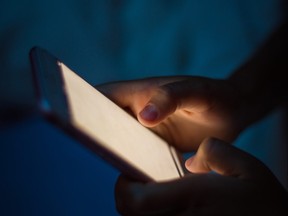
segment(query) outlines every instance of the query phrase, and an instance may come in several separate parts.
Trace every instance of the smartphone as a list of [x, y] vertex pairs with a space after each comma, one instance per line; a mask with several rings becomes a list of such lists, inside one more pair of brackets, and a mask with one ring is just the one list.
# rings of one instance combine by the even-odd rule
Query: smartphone
[[46, 119], [72, 137], [78, 140], [79, 144], [85, 145], [89, 149], [129, 177], [142, 181], [152, 181], [156, 182], [167, 181], [183, 177], [183, 169], [175, 149], [154, 133], [143, 126], [135, 119], [114, 103], [70, 69], [62, 62], [44, 49], [35, 46], [30, 52], [30, 56], [37, 100], [37, 107], [40, 112]]

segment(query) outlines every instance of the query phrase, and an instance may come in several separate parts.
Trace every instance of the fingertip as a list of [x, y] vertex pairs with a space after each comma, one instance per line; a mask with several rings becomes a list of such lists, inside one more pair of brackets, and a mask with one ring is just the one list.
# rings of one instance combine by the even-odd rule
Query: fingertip
[[189, 158], [185, 161], [185, 166], [188, 171], [193, 172], [193, 162], [195, 158], [195, 156], [193, 156]]
[[139, 112], [138, 117], [138, 121], [143, 125], [146, 127], [153, 127], [160, 123], [162, 120], [160, 116], [160, 112], [156, 105], [150, 103], [146, 105], [143, 110]]
[[157, 119], [159, 116], [159, 112], [157, 108], [154, 104], [147, 104], [144, 108], [139, 114], [139, 115], [143, 120], [148, 121], [153, 121], [157, 120]]
[[142, 110], [142, 111], [138, 113], [138, 119], [142, 125], [149, 127], [153, 127], [155, 126], [164, 120], [170, 115], [176, 111], [177, 107], [177, 100], [173, 97], [172, 96], [170, 88], [168, 88], [164, 86], [163, 86], [156, 89], [153, 94], [149, 101]]

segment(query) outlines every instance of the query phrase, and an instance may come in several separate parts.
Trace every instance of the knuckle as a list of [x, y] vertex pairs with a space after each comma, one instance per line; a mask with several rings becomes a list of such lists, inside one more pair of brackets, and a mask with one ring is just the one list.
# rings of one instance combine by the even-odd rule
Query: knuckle
[[172, 82], [171, 84], [167, 84], [160, 87], [156, 89], [157, 100], [160, 101], [161, 101], [162, 108], [165, 110], [174, 111], [178, 108], [179, 108], [181, 104], [180, 105], [181, 100], [178, 98], [181, 98], [181, 95], [177, 95], [177, 90], [176, 92], [175, 87]]

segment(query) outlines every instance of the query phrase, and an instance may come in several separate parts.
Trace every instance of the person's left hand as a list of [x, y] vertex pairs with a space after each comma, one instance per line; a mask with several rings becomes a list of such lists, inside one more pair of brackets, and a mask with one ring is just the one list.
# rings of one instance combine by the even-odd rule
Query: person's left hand
[[115, 190], [116, 206], [118, 211], [123, 215], [166, 215], [191, 215], [195, 216], [214, 215], [254, 215], [287, 215], [287, 193], [267, 167], [258, 160], [250, 155], [232, 146], [215, 139], [206, 139], [200, 146], [195, 156], [187, 160], [185, 165], [188, 170], [194, 173], [174, 181], [159, 183], [146, 183], [136, 182], [122, 176], [118, 179]]

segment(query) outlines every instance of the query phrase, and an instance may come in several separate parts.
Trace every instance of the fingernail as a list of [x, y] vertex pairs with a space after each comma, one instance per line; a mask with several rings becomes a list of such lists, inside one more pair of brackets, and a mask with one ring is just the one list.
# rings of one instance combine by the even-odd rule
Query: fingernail
[[191, 157], [185, 161], [185, 167], [188, 168], [190, 167], [193, 162], [195, 157], [193, 156]]
[[144, 119], [148, 121], [153, 121], [157, 119], [158, 117], [158, 111], [155, 105], [151, 104], [148, 104], [140, 113], [139, 115]]

